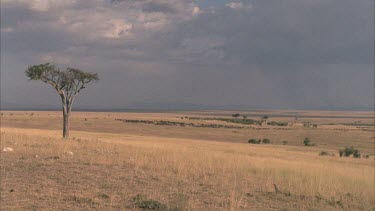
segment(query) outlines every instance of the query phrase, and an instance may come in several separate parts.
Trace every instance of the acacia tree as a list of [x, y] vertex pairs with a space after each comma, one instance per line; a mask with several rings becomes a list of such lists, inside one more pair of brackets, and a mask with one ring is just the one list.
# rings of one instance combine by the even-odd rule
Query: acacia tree
[[68, 139], [69, 135], [69, 119], [74, 99], [80, 92], [81, 90], [85, 88], [88, 83], [99, 80], [97, 73], [93, 73], [85, 72], [81, 70], [73, 68], [68, 68], [64, 71], [60, 71], [55, 65], [48, 63], [43, 64], [35, 65], [29, 67], [25, 72], [26, 76], [31, 80], [39, 80], [45, 83], [49, 84], [57, 91], [60, 96], [62, 101], [63, 119], [63, 137]]

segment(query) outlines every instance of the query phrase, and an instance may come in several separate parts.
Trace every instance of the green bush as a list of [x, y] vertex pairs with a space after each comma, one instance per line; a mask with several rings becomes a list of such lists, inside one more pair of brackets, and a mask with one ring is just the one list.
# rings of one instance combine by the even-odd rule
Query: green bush
[[248, 139], [248, 143], [255, 144], [260, 144], [261, 142], [260, 138], [259, 140], [254, 139], [250, 139], [249, 141]]
[[352, 147], [348, 148], [350, 147], [345, 147], [344, 152], [344, 156], [348, 157], [352, 155], [354, 152], [354, 148]]
[[354, 150], [353, 155], [354, 158], [360, 158], [361, 156], [361, 155], [359, 151], [360, 150]]
[[241, 115], [237, 113], [235, 114], [233, 114], [232, 117], [237, 118]]
[[268, 122], [267, 125], [276, 126], [287, 126], [288, 124], [289, 123], [282, 122], [270, 121], [272, 122]]
[[351, 146], [352, 147], [345, 147], [344, 149], [340, 149], [339, 151], [340, 157], [344, 156], [346, 157], [350, 157], [352, 154], [354, 158], [360, 158], [361, 156], [360, 151]]
[[248, 143], [253, 144], [262, 144], [260, 143], [265, 144], [270, 144], [271, 142], [271, 140], [266, 138], [262, 139], [252, 139], [248, 140]]
[[312, 146], [312, 144], [309, 138], [305, 138], [303, 142], [305, 146]]
[[265, 139], [262, 140], [262, 143], [265, 144], [270, 144], [271, 143], [270, 139], [265, 138]]

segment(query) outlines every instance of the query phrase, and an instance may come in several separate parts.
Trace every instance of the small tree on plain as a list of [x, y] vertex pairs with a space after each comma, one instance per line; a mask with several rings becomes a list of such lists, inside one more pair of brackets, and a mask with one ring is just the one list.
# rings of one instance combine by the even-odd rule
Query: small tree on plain
[[43, 64], [35, 65], [29, 67], [25, 72], [26, 76], [31, 80], [39, 80], [45, 83], [49, 84], [57, 91], [60, 96], [62, 101], [63, 119], [63, 137], [68, 139], [69, 135], [69, 119], [74, 99], [80, 92], [81, 90], [85, 88], [88, 83], [99, 80], [97, 73], [93, 73], [85, 72], [81, 70], [73, 68], [68, 68], [64, 71], [60, 71], [55, 65], [48, 63]]

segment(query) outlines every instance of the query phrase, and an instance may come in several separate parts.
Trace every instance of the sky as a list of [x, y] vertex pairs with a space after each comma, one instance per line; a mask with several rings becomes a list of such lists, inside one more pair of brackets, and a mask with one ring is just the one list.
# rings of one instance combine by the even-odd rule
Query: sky
[[55, 90], [42, 82], [28, 81], [24, 72], [28, 66], [47, 62], [55, 64], [62, 69], [71, 67], [99, 74], [100, 80], [87, 86], [76, 98], [74, 108], [107, 109], [279, 109], [372, 110], [374, 106], [374, 0], [234, 0], [87, 0], [1, 0], [1, 108], [61, 108], [60, 100]]

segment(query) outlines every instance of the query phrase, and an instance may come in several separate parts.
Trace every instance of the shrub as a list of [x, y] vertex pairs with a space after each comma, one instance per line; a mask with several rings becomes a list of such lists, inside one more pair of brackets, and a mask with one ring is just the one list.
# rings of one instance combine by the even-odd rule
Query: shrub
[[284, 144], [282, 145], [287, 145], [288, 143], [289, 142], [285, 140], [281, 142]]
[[305, 138], [303, 142], [305, 146], [312, 146], [311, 142], [309, 138]]
[[268, 122], [267, 125], [276, 126], [287, 126], [288, 124], [289, 123], [282, 122], [270, 121], [272, 122]]
[[361, 155], [359, 151], [360, 150], [354, 150], [353, 155], [354, 158], [360, 158], [361, 156]]
[[233, 114], [232, 117], [236, 118], [240, 116], [240, 114], [236, 113], [237, 114]]
[[360, 151], [356, 149], [353, 148], [355, 147], [345, 147], [344, 149], [340, 149], [339, 151], [340, 157], [344, 156], [346, 157], [350, 157], [352, 154], [354, 158], [360, 158], [361, 156]]
[[271, 142], [271, 140], [266, 138], [262, 139], [257, 139], [259, 140], [255, 139], [252, 139], [248, 140], [248, 143], [253, 144], [262, 144], [260, 143], [266, 144], [270, 144]]
[[266, 144], [270, 144], [271, 143], [270, 139], [265, 138], [265, 139], [262, 140], [262, 143]]
[[352, 147], [348, 148], [350, 147], [345, 147], [344, 152], [344, 156], [348, 157], [352, 155], [354, 152], [354, 148]]
[[371, 156], [367, 154], [368, 155], [364, 155], [364, 158], [369, 158]]
[[250, 139], [249, 141], [248, 139], [248, 143], [255, 144], [260, 144], [261, 142], [260, 138], [259, 140], [254, 139]]

